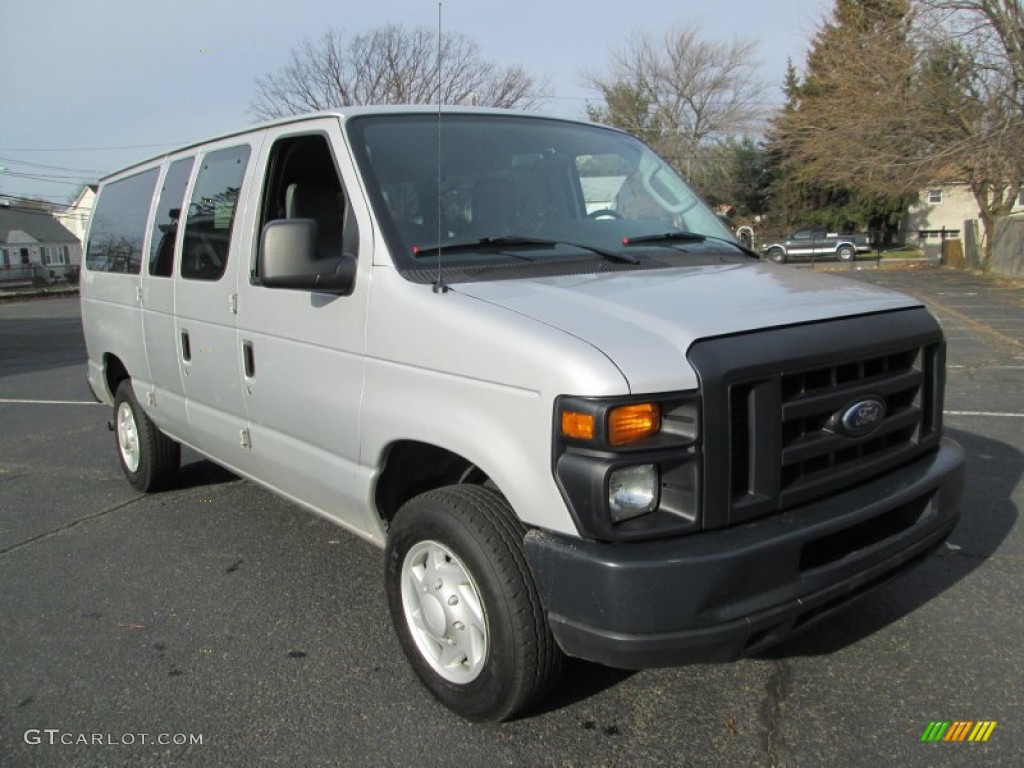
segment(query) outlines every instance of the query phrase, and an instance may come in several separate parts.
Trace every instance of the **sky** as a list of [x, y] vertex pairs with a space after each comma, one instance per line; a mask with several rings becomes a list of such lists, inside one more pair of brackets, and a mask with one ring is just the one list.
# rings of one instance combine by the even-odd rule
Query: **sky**
[[[332, 26], [352, 35], [392, 23], [437, 29], [438, 0], [331, 1], [323, 0], [39, 0], [24, 2], [4, 0], [0, 13], [4, 55], [0, 79], [0, 196], [37, 196], [62, 204], [75, 195], [82, 183], [177, 146], [253, 123], [248, 111], [257, 77], [280, 69], [292, 47]], [[463, 33], [479, 44], [483, 56], [502, 65], [520, 65], [546, 83], [554, 94], [542, 112], [583, 118], [588, 100], [599, 101], [582, 80], [585, 72], [603, 73], [611, 51], [637, 31], [660, 32], [674, 25], [699, 25], [708, 40], [756, 39], [767, 106], [782, 103], [781, 88], [788, 58], [801, 68], [813, 33], [832, 9], [832, 0], [734, 0], [719, 3], [693, 0], [517, 0], [442, 0], [443, 31]]]

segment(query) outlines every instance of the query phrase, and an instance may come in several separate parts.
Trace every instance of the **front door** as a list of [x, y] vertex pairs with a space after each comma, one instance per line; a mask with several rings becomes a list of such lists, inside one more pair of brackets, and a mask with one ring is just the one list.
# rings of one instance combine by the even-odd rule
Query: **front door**
[[281, 492], [362, 533], [380, 524], [365, 513], [366, 501], [361, 492], [370, 484], [359, 464], [359, 415], [363, 384], [365, 315], [369, 286], [368, 256], [370, 249], [368, 213], [358, 197], [346, 193], [358, 187], [336, 117], [269, 129], [259, 164], [265, 185], [256, 233], [272, 220], [295, 218], [316, 220], [318, 234], [316, 258], [329, 262], [345, 252], [361, 259], [354, 289], [349, 296], [267, 287], [260, 284], [258, 251], [239, 292], [239, 342], [243, 350], [245, 391], [251, 420], [252, 452], [260, 465], [261, 477]]

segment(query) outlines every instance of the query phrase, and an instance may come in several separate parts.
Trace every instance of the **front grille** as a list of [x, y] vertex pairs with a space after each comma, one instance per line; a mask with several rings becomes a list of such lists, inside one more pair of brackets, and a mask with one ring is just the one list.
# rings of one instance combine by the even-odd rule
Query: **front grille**
[[[691, 348], [690, 359], [701, 375], [705, 406], [704, 422], [705, 460], [704, 527], [719, 527], [794, 507], [837, 492], [892, 469], [934, 446], [940, 437], [944, 347], [937, 323], [923, 310], [912, 310], [704, 341]], [[846, 408], [868, 398], [885, 404], [884, 418], [867, 434], [858, 437], [837, 425]]]
[[[784, 499], [796, 492], [823, 483], [831, 484], [836, 475], [880, 460], [909, 446], [917, 446], [924, 430], [922, 403], [924, 382], [928, 379], [928, 359], [934, 355], [934, 349], [915, 347], [898, 352], [806, 371], [784, 374], [781, 378], [781, 403], [782, 449], [780, 487]], [[879, 397], [885, 404], [885, 417], [881, 424], [866, 437], [856, 438], [839, 433], [830, 423], [837, 412], [867, 395]], [[732, 419], [746, 418], [742, 413], [734, 413]]]

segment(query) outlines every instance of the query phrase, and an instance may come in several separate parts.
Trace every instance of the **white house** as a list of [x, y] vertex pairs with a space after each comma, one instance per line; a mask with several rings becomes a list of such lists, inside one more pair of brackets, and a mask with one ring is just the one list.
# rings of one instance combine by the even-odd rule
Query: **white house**
[[98, 185], [85, 185], [74, 200], [64, 211], [54, 214], [57, 220], [77, 238], [79, 242], [83, 242], [98, 191]]
[[[907, 243], [911, 245], [926, 240], [938, 240], [942, 235], [934, 234], [922, 238], [918, 233], [925, 232], [939, 233], [944, 229], [948, 232], [956, 231], [956, 236], [962, 236], [965, 221], [980, 219], [979, 207], [968, 185], [961, 182], [937, 184], [921, 191], [918, 203], [909, 207], [903, 222], [902, 232]], [[1024, 212], [1024, 191], [1022, 189], [1012, 213]]]
[[66, 276], [69, 272], [74, 275], [81, 263], [81, 244], [78, 238], [45, 210], [30, 208], [4, 202], [0, 206], [0, 283], [43, 281], [51, 283]]

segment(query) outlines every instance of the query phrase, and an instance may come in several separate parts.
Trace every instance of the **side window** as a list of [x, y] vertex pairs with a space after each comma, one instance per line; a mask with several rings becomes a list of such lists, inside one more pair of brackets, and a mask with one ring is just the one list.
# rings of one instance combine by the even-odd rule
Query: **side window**
[[173, 273], [173, 260], [176, 235], [183, 205], [186, 186], [194, 163], [193, 157], [178, 160], [171, 164], [166, 174], [154, 216], [149, 257], [149, 275], [169, 278]]
[[134, 274], [140, 273], [143, 256], [142, 252], [147, 219], [159, 170], [155, 168], [108, 184], [101, 191], [92, 219], [86, 255], [86, 266], [88, 270]]
[[250, 153], [250, 147], [246, 145], [211, 152], [204, 157], [195, 183], [186, 221], [181, 264], [181, 276], [188, 279], [215, 281], [222, 277], [226, 269], [233, 226], [239, 194]]
[[[356, 255], [358, 239], [354, 220], [350, 217], [347, 203], [327, 137], [319, 134], [280, 138], [271, 148], [260, 221], [260, 232], [268, 222], [284, 219], [312, 219], [317, 223], [316, 260], [339, 260], [344, 251]], [[252, 278], [259, 280], [259, 260], [253, 265]]]

